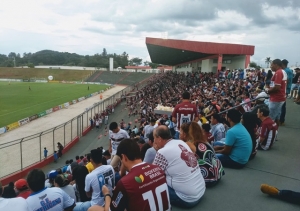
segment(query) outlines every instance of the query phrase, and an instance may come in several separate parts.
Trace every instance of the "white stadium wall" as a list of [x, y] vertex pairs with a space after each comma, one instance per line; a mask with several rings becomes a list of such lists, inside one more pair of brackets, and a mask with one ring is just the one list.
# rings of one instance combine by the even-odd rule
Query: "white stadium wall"
[[[217, 58], [213, 59], [208, 59], [196, 62], [189, 63], [177, 66], [178, 67], [173, 67], [173, 71], [175, 70], [179, 72], [201, 71], [202, 72], [211, 72], [216, 73], [217, 69]], [[224, 67], [227, 69], [234, 69], [245, 68], [246, 55], [242, 55], [240, 56], [224, 56], [223, 59], [222, 67]]]

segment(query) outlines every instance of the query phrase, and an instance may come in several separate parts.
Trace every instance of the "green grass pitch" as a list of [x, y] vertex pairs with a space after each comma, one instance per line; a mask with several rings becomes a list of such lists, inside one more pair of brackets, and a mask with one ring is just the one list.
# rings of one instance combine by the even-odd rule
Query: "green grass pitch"
[[35, 83], [13, 82], [0, 82], [0, 128], [7, 125], [22, 119], [33, 115], [51, 108], [64, 103], [69, 102], [80, 97], [102, 90], [109, 87], [105, 85], [77, 84], [49, 83]]

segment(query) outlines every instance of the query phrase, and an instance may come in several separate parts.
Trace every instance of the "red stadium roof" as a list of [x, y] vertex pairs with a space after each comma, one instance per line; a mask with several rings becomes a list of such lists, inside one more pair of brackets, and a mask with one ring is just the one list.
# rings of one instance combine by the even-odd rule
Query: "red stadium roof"
[[[152, 68], [149, 66], [125, 66], [126, 69], [152, 69], [154, 68]], [[172, 67], [170, 66], [159, 66], [159, 67], [153, 69], [167, 69], [173, 70], [172, 69]]]
[[170, 65], [174, 66], [183, 63], [195, 60], [204, 59], [214, 57], [216, 57], [220, 54], [233, 56], [242, 55], [253, 55], [255, 46], [235, 44], [221, 43], [204, 42], [192, 41], [180, 40], [168, 39], [152, 38], [146, 37], [146, 43], [152, 62], [161, 64]]

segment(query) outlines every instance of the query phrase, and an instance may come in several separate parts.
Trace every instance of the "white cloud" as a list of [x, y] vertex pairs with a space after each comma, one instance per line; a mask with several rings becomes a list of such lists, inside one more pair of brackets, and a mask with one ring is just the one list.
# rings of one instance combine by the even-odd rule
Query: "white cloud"
[[104, 47], [110, 53], [121, 53], [125, 51], [132, 57], [137, 56], [149, 60], [149, 57], [145, 43], [145, 37], [151, 37], [164, 38], [164, 33], [168, 33], [168, 38], [201, 41], [244, 44], [255, 45], [255, 54], [251, 59], [258, 62], [264, 61], [265, 57], [270, 56], [274, 58], [286, 58], [292, 63], [300, 62], [299, 50], [300, 16], [300, 0], [291, 0], [287, 2], [266, 0], [254, 0], [250, 2], [245, 0], [231, 0], [223, 1], [213, 0], [209, 1], [199, 0], [190, 1], [182, 0], [173, 1], [169, 0], [160, 1], [156, 0], [145, 0], [141, 1], [131, 0], [124, 1], [84, 0], [69, 1], [63, 0], [26, 0], [25, 4], [23, 0], [0, 0], [0, 36], [1, 44], [0, 53], [8, 54], [10, 52], [33, 52], [45, 49], [74, 52], [81, 54], [90, 54], [101, 53]]

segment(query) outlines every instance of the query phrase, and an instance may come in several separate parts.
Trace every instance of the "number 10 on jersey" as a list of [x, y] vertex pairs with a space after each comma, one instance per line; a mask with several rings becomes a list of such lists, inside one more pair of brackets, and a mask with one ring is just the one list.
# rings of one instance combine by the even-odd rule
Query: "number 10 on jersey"
[[[148, 191], [143, 194], [142, 195], [144, 200], [148, 200], [150, 208], [151, 211], [171, 211], [171, 207], [169, 199], [168, 185], [165, 183], [161, 185], [157, 187], [156, 187], [155, 191], [149, 190], [151, 191]], [[162, 194], [165, 190], [166, 192], [167, 198], [165, 199], [162, 198]], [[165, 209], [164, 210], [163, 204], [167, 204], [168, 207]], [[155, 198], [156, 198], [158, 207], [157, 207], [155, 202]], [[155, 195], [156, 197], [153, 196]], [[163, 203], [164, 202], [166, 203]]]

